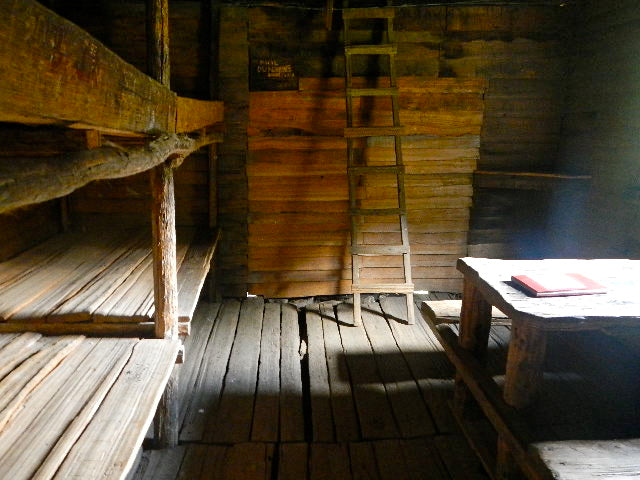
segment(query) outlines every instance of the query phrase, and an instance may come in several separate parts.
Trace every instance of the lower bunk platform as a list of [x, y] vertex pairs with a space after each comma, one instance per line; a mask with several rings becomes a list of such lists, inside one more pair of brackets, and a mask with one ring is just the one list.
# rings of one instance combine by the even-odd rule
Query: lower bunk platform
[[[153, 264], [151, 250], [151, 235], [147, 229], [125, 229], [113, 228], [93, 230], [89, 232], [71, 231], [57, 236], [7, 261], [0, 263], [0, 333], [31, 331], [55, 335], [72, 333], [101, 336], [123, 336], [152, 337], [154, 332]], [[219, 232], [178, 230], [177, 257], [179, 334], [189, 334], [190, 323], [219, 238]]]
[[24, 479], [79, 478], [123, 479], [131, 468], [175, 363], [180, 346], [179, 340], [121, 338], [89, 338], [79, 335], [45, 337], [37, 333], [0, 334], [0, 478], [16, 480]]

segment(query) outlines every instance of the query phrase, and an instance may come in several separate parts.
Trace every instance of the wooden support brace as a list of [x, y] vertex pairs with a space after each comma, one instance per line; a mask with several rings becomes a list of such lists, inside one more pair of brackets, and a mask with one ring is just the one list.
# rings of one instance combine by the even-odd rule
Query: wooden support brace
[[92, 181], [105, 179], [127, 177], [150, 169], [170, 159], [177, 162], [203, 146], [220, 141], [222, 137], [220, 133], [215, 132], [202, 136], [192, 136], [185, 134], [164, 134], [144, 146], [127, 149], [111, 144], [97, 148], [50, 157], [21, 157], [0, 163], [0, 213], [31, 204], [45, 201], [64, 196]]

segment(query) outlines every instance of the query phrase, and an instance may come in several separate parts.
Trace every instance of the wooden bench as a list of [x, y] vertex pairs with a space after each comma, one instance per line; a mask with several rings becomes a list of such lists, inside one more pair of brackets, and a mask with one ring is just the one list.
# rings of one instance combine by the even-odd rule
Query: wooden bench
[[[434, 324], [449, 323], [459, 323], [462, 301], [460, 300], [431, 300], [423, 302], [423, 306], [422, 311], [430, 317]], [[506, 325], [510, 324], [509, 318], [497, 309], [498, 308], [492, 307], [492, 324], [501, 325]]]
[[[624, 439], [622, 440], [568, 440], [537, 442], [524, 443], [523, 448], [526, 449], [527, 461], [531, 466], [529, 478], [551, 480], [628, 480], [640, 478], [640, 439]], [[460, 319], [461, 300], [456, 300], [423, 301], [421, 311], [433, 325], [458, 323]], [[488, 389], [488, 398], [492, 399], [494, 408], [501, 412], [513, 430], [520, 433], [521, 440], [530, 438], [520, 421], [513, 416], [510, 408], [501, 401], [501, 391]], [[508, 318], [493, 306], [492, 317], [492, 324], [508, 324]], [[488, 382], [484, 382], [481, 387], [488, 388]], [[440, 329], [439, 334], [445, 335]]]
[[596, 440], [592, 441], [570, 440], [535, 443], [530, 446], [530, 452], [539, 462], [542, 468], [547, 470], [550, 478], [557, 480], [628, 480], [640, 478], [640, 439], [627, 439], [625, 440]]
[[37, 478], [122, 479], [131, 468], [175, 363], [180, 345], [179, 340], [118, 338], [89, 338], [79, 335], [44, 337], [37, 333], [0, 334], [0, 478], [15, 480]]

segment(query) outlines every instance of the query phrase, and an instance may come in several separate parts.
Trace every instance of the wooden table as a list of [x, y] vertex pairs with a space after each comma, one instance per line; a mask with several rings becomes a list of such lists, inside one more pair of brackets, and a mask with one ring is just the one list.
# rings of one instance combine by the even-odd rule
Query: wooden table
[[[458, 343], [463, 357], [470, 359], [466, 364], [482, 365], [486, 353], [491, 320], [491, 307], [495, 306], [512, 320], [512, 335], [508, 351], [503, 398], [505, 405], [494, 399], [488, 416], [498, 431], [498, 454], [496, 468], [496, 478], [514, 478], [517, 464], [531, 477], [540, 478], [527, 462], [526, 443], [518, 445], [515, 441], [526, 442], [512, 432], [519, 429], [518, 420], [512, 413], [529, 406], [534, 400], [541, 382], [547, 336], [550, 332], [565, 331], [592, 330], [612, 326], [637, 325], [640, 320], [640, 261], [626, 260], [569, 260], [565, 259], [541, 260], [507, 260], [476, 258], [463, 258], [458, 260], [457, 268], [464, 274], [464, 287]], [[606, 294], [539, 298], [531, 297], [514, 287], [510, 281], [512, 275], [542, 272], [582, 273], [607, 287]], [[480, 404], [488, 401], [480, 383], [473, 376], [472, 369], [463, 374], [465, 360], [460, 360], [454, 402], [459, 418], [464, 417], [464, 410], [468, 405], [470, 391]]]

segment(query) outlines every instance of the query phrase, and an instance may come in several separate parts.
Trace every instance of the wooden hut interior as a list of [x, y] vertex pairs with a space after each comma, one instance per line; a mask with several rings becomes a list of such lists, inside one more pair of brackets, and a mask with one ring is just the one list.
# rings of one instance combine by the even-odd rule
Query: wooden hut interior
[[0, 0], [0, 479], [337, 479], [540, 480], [631, 479], [640, 476], [640, 188], [640, 4], [635, 0], [471, 0], [392, 2], [369, 0]]

